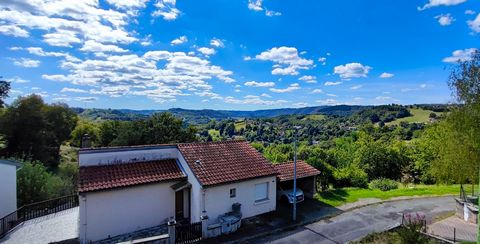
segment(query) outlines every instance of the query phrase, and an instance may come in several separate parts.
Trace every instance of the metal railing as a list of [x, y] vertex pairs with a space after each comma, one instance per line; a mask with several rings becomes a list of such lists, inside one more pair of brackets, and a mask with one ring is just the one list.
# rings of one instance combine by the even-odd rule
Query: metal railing
[[32, 219], [59, 212], [68, 209], [75, 207], [79, 205], [78, 199], [78, 195], [71, 195], [57, 198], [35, 203], [25, 205], [19, 208], [15, 211], [11, 213], [0, 219], [0, 238], [1, 238], [12, 229], [14, 228], [23, 222]]

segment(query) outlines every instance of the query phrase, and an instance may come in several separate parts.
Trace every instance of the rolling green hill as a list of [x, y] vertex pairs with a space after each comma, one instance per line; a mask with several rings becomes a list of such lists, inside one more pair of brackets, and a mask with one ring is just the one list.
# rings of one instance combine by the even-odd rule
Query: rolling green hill
[[411, 108], [413, 109], [409, 109], [409, 110], [412, 115], [407, 117], [402, 118], [386, 123], [386, 125], [398, 125], [402, 122], [415, 123], [429, 123], [430, 121], [429, 117], [431, 113], [435, 113], [439, 118], [443, 113], [444, 112], [433, 112], [435, 111], [419, 108]]

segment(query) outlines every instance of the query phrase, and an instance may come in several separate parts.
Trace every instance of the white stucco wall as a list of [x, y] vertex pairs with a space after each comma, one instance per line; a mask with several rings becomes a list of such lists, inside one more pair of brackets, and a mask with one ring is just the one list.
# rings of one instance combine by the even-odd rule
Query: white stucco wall
[[0, 163], [0, 218], [1, 218], [13, 212], [17, 209], [17, 204], [16, 181], [16, 166], [7, 164]]
[[186, 174], [188, 179], [188, 182], [192, 185], [190, 193], [191, 197], [190, 208], [191, 214], [190, 219], [192, 223], [200, 221], [200, 217], [204, 208], [203, 207], [203, 197], [202, 188], [200, 184], [189, 167], [186, 161], [183, 157], [179, 150], [176, 156], [179, 163], [182, 168]]
[[162, 182], [164, 183], [151, 184], [120, 188], [113, 190], [85, 193], [80, 196], [80, 203], [79, 214], [80, 222], [79, 237], [82, 242], [95, 241], [122, 234], [159, 225], [167, 222], [168, 218], [175, 215], [175, 192], [170, 186], [178, 182]]
[[83, 152], [79, 152], [79, 166], [89, 166], [106, 164], [119, 163], [131, 162], [140, 161], [147, 161], [151, 160], [162, 159], [177, 158], [178, 153], [178, 149], [174, 146], [159, 146], [158, 148], [154, 148], [142, 150], [109, 150], [107, 149], [103, 151]]
[[[241, 205], [242, 218], [246, 218], [276, 210], [276, 179], [275, 175], [270, 177], [266, 177], [249, 180], [236, 183], [222, 185], [214, 187], [210, 187], [206, 188], [205, 199], [205, 206], [209, 220], [209, 225], [217, 222], [218, 216], [230, 211], [233, 203], [240, 203]], [[255, 184], [268, 182], [269, 189], [268, 190], [268, 200], [257, 203], [255, 201]], [[236, 198], [230, 198], [230, 188], [236, 188]]]

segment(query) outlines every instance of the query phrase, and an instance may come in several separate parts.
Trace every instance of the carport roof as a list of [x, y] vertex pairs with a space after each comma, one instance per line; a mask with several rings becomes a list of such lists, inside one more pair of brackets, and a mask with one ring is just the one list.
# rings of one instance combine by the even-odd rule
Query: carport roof
[[[294, 163], [292, 162], [285, 162], [287, 163], [274, 164], [275, 170], [277, 171], [280, 182], [289, 181], [289, 180], [293, 180], [294, 176]], [[297, 179], [315, 176], [320, 174], [320, 171], [308, 164], [303, 161], [297, 161]]]

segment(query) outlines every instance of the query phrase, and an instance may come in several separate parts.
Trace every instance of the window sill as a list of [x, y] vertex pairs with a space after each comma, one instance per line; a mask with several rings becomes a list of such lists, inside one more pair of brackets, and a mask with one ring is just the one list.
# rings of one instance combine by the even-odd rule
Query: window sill
[[256, 201], [255, 200], [254, 205], [259, 205], [264, 204], [270, 202], [270, 199], [263, 199], [265, 200]]

